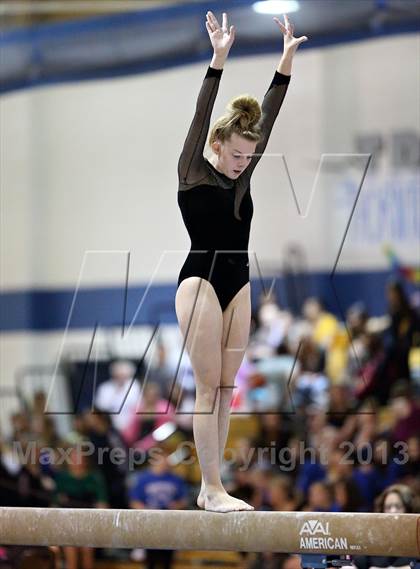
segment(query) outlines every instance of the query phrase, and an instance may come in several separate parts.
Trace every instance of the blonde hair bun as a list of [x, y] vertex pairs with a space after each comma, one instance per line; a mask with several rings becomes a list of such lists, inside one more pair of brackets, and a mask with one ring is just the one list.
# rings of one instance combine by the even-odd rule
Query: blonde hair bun
[[250, 130], [257, 124], [261, 117], [261, 108], [258, 102], [254, 97], [245, 94], [234, 98], [227, 106], [227, 110], [234, 120], [239, 122], [241, 129], [246, 130]]
[[243, 94], [236, 97], [229, 102], [226, 108], [226, 113], [217, 120], [210, 132], [209, 141], [210, 146], [217, 140], [224, 142], [230, 139], [233, 133], [235, 133], [251, 141], [258, 143], [261, 138], [261, 127], [259, 123], [262, 113], [260, 105], [257, 99], [247, 94]]

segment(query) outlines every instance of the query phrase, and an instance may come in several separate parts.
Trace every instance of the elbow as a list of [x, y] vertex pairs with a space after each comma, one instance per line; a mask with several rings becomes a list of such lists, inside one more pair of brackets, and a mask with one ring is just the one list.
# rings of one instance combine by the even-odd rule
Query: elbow
[[180, 183], [186, 183], [186, 178], [187, 178], [186, 174], [187, 170], [185, 162], [185, 160], [181, 154], [180, 158], [179, 158], [177, 167], [178, 179]]

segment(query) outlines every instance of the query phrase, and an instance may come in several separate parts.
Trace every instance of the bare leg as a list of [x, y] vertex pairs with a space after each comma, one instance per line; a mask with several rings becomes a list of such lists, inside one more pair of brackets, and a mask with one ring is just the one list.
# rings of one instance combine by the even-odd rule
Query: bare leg
[[219, 432], [220, 460], [223, 461], [224, 451], [228, 435], [230, 416], [230, 408], [236, 375], [242, 363], [249, 339], [251, 316], [250, 283], [247, 283], [238, 293], [231, 302], [224, 314], [222, 363], [221, 380], [221, 400], [219, 408]]
[[[219, 463], [221, 469], [228, 434], [230, 418], [230, 408], [235, 378], [244, 356], [249, 337], [251, 314], [250, 285], [248, 282], [232, 300], [223, 314], [222, 353], [222, 362], [218, 419]], [[202, 479], [201, 488], [197, 501], [198, 507], [204, 507], [205, 499], [205, 486], [204, 479]]]
[[218, 425], [219, 391], [222, 366], [222, 353], [221, 346], [223, 331], [223, 317], [217, 297], [211, 284], [198, 277], [191, 277], [182, 281], [177, 291], [175, 302], [177, 316], [181, 331], [186, 341], [185, 345], [190, 358], [196, 381], [196, 401], [193, 422], [194, 439], [204, 481], [206, 486], [205, 509], [220, 512], [247, 509], [252, 509], [246, 503], [230, 496], [224, 489], [220, 478]]
[[82, 561], [82, 565], [83, 569], [93, 569], [94, 565], [94, 549], [92, 548], [86, 547], [82, 547], [81, 549]]
[[78, 548], [71, 546], [65, 546], [64, 549], [64, 554], [66, 563], [66, 567], [69, 569], [77, 569], [78, 567]]

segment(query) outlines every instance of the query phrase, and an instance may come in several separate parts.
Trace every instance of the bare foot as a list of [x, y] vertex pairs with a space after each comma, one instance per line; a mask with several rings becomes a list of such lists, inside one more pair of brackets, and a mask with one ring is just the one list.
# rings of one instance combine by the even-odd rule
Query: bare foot
[[[235, 498], [224, 491], [218, 491], [214, 492], [204, 492], [204, 506], [206, 511], [222, 512], [224, 513], [232, 511], [249, 510], [249, 511], [254, 510], [254, 507], [242, 500]], [[201, 496], [201, 491], [199, 497]], [[198, 505], [198, 498], [197, 503]]]

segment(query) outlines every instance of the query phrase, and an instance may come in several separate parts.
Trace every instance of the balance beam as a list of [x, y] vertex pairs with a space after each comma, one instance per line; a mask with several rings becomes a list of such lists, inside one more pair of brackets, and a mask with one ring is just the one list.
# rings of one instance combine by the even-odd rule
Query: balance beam
[[420, 557], [420, 516], [416, 514], [326, 513], [245, 511], [225, 513], [179, 510], [144, 510], [33, 508], [2, 507], [0, 511], [0, 545], [59, 545], [122, 548], [137, 548], [188, 550], [224, 550], [258, 552], [268, 552], [403, 556]]

